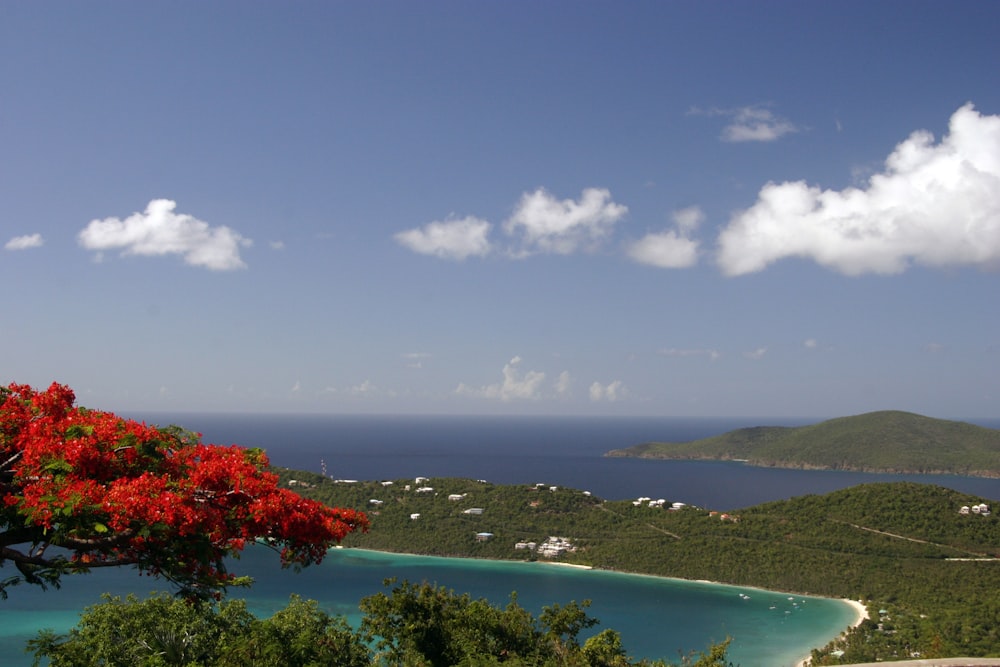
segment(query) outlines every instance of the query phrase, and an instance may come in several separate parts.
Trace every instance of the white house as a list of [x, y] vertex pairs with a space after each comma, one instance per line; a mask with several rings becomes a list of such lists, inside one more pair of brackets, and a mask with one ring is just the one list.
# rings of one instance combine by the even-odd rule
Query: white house
[[484, 511], [483, 508], [468, 508], [463, 511], [463, 514], [470, 515], [482, 515]]
[[414, 513], [409, 515], [411, 520], [416, 520], [420, 518], [422, 514], [418, 513]]
[[369, 499], [369, 504], [373, 506], [382, 506], [384, 503], [384, 501], [377, 499]]
[[458, 501], [463, 499], [468, 494], [451, 494], [447, 497], [449, 501]]

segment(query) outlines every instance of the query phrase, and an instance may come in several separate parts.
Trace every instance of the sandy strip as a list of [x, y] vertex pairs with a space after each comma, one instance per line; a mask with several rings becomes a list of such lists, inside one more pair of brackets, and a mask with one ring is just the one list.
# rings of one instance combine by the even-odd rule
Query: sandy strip
[[[863, 621], [869, 619], [867, 608], [862, 602], [850, 599], [842, 599], [842, 601], [850, 605], [855, 611], [855, 619], [848, 627], [851, 629], [858, 627]], [[796, 663], [795, 667], [804, 667], [811, 659], [811, 654]]]
[[595, 569], [591, 566], [557, 561], [545, 560], [538, 560], [536, 561], [525, 561], [528, 562], [532, 562], [549, 565], [572, 568], [588, 570]]

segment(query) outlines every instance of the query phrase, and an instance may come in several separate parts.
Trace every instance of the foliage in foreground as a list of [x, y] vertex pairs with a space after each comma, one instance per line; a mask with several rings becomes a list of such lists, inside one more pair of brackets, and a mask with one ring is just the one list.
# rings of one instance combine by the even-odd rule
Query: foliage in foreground
[[[231, 667], [436, 667], [505, 665], [511, 667], [666, 667], [666, 663], [629, 660], [618, 633], [607, 629], [582, 641], [580, 633], [598, 623], [586, 613], [587, 602], [548, 606], [536, 617], [518, 605], [515, 594], [504, 608], [425, 583], [420, 585], [404, 583], [360, 601], [363, 617], [360, 629], [352, 629], [343, 618], [330, 616], [315, 603], [293, 596], [287, 607], [266, 620], [255, 619], [241, 599], [218, 603], [185, 601], [163, 595], [145, 600], [112, 598], [86, 609], [77, 627], [64, 637], [45, 630], [28, 644], [37, 666], [49, 659], [55, 667], [164, 667], [169, 665]], [[725, 657], [727, 641], [700, 655], [687, 657], [682, 664], [692, 667], [728, 667]]]
[[63, 575], [100, 567], [132, 565], [147, 573], [164, 577], [190, 597], [210, 597], [237, 581], [226, 571], [225, 558], [240, 551], [247, 542], [263, 539], [280, 551], [283, 565], [301, 566], [320, 561], [328, 549], [352, 531], [368, 527], [364, 513], [327, 506], [278, 486], [278, 477], [267, 470], [268, 460], [262, 451], [202, 444], [197, 435], [175, 427], [159, 428], [75, 405], [75, 396], [70, 388], [54, 383], [44, 392], [16, 383], [0, 389], [0, 568], [11, 562], [17, 573], [0, 580], [0, 598], [7, 596], [7, 588], [20, 583], [58, 586]]

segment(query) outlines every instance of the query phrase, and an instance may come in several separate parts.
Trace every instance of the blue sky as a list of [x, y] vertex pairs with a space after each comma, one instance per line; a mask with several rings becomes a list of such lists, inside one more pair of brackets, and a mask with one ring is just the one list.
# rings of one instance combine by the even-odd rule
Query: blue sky
[[0, 2], [0, 374], [3, 382], [68, 383], [85, 406], [117, 411], [179, 411], [828, 417], [890, 408], [954, 418], [997, 418], [1000, 414], [1000, 8], [996, 2], [211, 2]]

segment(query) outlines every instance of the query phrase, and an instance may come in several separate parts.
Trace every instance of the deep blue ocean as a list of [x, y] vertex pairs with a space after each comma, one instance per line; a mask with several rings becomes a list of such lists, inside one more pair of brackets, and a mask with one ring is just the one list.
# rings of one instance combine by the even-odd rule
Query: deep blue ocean
[[[459, 476], [501, 483], [538, 483], [574, 487], [610, 500], [649, 495], [723, 511], [810, 493], [822, 493], [861, 483], [902, 479], [942, 485], [990, 500], [1000, 500], [1000, 481], [949, 476], [910, 476], [754, 468], [735, 463], [650, 461], [603, 457], [604, 452], [652, 440], [685, 441], [754, 425], [798, 425], [819, 420], [743, 419], [367, 416], [148, 414], [134, 416], [159, 425], [176, 424], [201, 433], [205, 442], [264, 448], [275, 465], [319, 472], [324, 461], [328, 475], [338, 479], [397, 479], [411, 477]], [[234, 593], [247, 598], [255, 612], [270, 613], [284, 605], [292, 592], [320, 600], [325, 609], [356, 621], [358, 599], [381, 590], [384, 577], [432, 582], [504, 605], [515, 589], [520, 603], [536, 612], [548, 604], [593, 598], [592, 613], [606, 626], [621, 631], [626, 646], [634, 656], [676, 659], [679, 651], [704, 648], [711, 642], [733, 636], [730, 657], [743, 667], [789, 666], [842, 631], [854, 616], [851, 609], [837, 601], [615, 573], [586, 571], [549, 565], [411, 557], [338, 549], [321, 565], [296, 574], [278, 569], [273, 554], [263, 550], [247, 554], [234, 569], [257, 578], [253, 589]], [[0, 602], [0, 663], [14, 666], [31, 664], [19, 647], [42, 626], [64, 631], [73, 625], [81, 608], [99, 601], [100, 592], [144, 594], [167, 587], [127, 569], [68, 578], [62, 590], [44, 593], [23, 587], [12, 590], [9, 600]], [[980, 425], [998, 428], [1000, 420], [977, 420]]]

